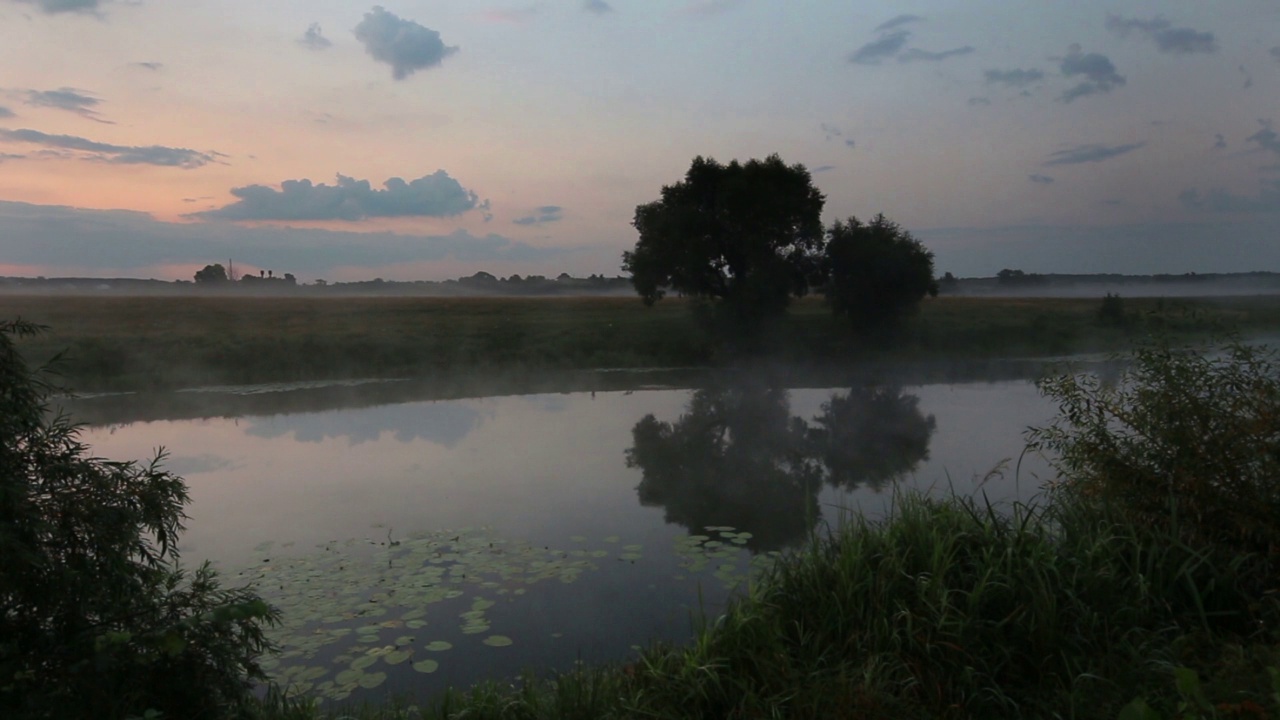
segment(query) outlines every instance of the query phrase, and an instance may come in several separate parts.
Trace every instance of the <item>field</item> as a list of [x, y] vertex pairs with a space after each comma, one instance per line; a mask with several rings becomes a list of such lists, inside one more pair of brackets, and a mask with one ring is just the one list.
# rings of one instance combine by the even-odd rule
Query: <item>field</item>
[[[4, 296], [0, 298], [0, 317], [25, 319], [50, 327], [49, 332], [22, 345], [29, 358], [39, 363], [65, 350], [62, 372], [67, 385], [81, 391], [372, 377], [454, 377], [486, 373], [527, 374], [586, 369], [707, 366], [728, 360], [695, 322], [687, 301], [669, 298], [648, 309], [634, 298], [466, 298], [376, 297], [327, 298]], [[786, 318], [767, 329], [762, 354], [771, 361], [818, 364], [856, 361], [957, 360], [1044, 356], [1118, 349], [1156, 329], [1201, 336], [1225, 327], [1249, 336], [1280, 331], [1280, 295], [1213, 299], [1125, 299], [1123, 320], [1104, 324], [1097, 317], [1100, 299], [942, 298], [927, 300], [908, 326], [892, 338], [859, 339], [830, 315], [820, 299], [808, 298], [794, 304]]]

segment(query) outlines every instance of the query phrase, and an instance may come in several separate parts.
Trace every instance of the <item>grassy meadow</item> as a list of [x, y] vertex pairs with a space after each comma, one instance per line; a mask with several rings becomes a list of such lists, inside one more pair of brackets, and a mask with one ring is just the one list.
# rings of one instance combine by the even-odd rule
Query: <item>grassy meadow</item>
[[[23, 348], [35, 363], [66, 351], [62, 372], [68, 385], [81, 391], [379, 377], [424, 377], [524, 373], [529, 375], [558, 370], [707, 366], [727, 360], [693, 318], [688, 301], [672, 298], [647, 309], [635, 298], [209, 297], [0, 296], [0, 316], [25, 319], [51, 328]], [[1280, 296], [1212, 299], [1124, 299], [1124, 321], [1103, 323], [1097, 317], [1101, 299], [1054, 299], [945, 297], [925, 300], [919, 313], [897, 336], [870, 341], [856, 337], [815, 297], [795, 302], [787, 316], [766, 329], [762, 347], [769, 360], [818, 364], [868, 360], [917, 361], [1034, 357], [1118, 349], [1158, 328], [1178, 334], [1201, 335], [1226, 327], [1247, 335], [1280, 331]]]

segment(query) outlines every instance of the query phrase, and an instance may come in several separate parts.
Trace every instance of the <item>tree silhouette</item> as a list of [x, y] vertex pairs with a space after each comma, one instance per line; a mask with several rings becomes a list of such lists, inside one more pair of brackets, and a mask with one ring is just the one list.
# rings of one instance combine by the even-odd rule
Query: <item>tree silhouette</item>
[[881, 214], [874, 217], [870, 223], [864, 223], [852, 216], [845, 222], [837, 220], [828, 232], [826, 259], [827, 279], [824, 294], [834, 313], [847, 317], [856, 330], [863, 331], [891, 328], [905, 316], [914, 312], [925, 295], [937, 296], [938, 288], [933, 276], [933, 254], [909, 233]]
[[793, 296], [805, 295], [818, 272], [824, 241], [820, 215], [825, 201], [803, 165], [788, 166], [775, 154], [765, 159], [724, 165], [710, 158], [696, 157], [683, 180], [662, 188], [660, 200], [636, 207], [633, 224], [640, 236], [634, 250], [623, 253], [623, 268], [632, 274], [632, 284], [648, 306], [663, 298], [667, 287], [681, 294], [714, 301], [714, 319], [748, 333], [765, 319], [783, 313]]
[[210, 264], [195, 273], [194, 278], [197, 283], [214, 283], [225, 282], [229, 280], [226, 270], [222, 264]]

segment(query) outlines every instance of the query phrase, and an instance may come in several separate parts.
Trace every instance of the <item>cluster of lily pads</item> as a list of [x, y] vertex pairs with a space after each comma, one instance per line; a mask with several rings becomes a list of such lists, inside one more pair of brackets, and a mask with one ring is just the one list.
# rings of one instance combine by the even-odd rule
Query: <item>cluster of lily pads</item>
[[[556, 549], [497, 537], [481, 528], [420, 533], [402, 540], [352, 540], [325, 544], [315, 552], [297, 555], [276, 553], [272, 542], [258, 546], [259, 561], [238, 575], [281, 611], [282, 622], [269, 633], [281, 652], [262, 663], [274, 682], [293, 694], [309, 693], [323, 700], [345, 700], [357, 691], [378, 688], [394, 672], [434, 673], [440, 666], [439, 657], [455, 645], [441, 638], [445, 621], [458, 623], [452, 635], [477, 636], [478, 643], [497, 649], [514, 644], [511, 636], [493, 633], [487, 612], [500, 599], [514, 602], [532, 586], [543, 581], [576, 582], [583, 574], [598, 570], [603, 560], [632, 563], [644, 558], [641, 544], [622, 545], [618, 535], [602, 539], [612, 549], [588, 549], [586, 536], [571, 536], [569, 549]], [[707, 534], [678, 538], [675, 549], [682, 572], [675, 580], [712, 574], [728, 590], [736, 589], [776, 554], [760, 555], [745, 561], [750, 534], [722, 526], [707, 528]]]

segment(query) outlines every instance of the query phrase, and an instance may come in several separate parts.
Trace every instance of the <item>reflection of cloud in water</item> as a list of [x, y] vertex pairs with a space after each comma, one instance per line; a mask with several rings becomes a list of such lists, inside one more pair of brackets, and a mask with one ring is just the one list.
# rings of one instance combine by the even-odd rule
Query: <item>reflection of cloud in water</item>
[[569, 405], [567, 394], [545, 394], [539, 395], [527, 396], [523, 399], [535, 408], [547, 413], [559, 413], [567, 410]]
[[234, 465], [230, 459], [212, 454], [202, 454], [197, 456], [171, 456], [166, 458], [162, 464], [162, 469], [182, 477], [216, 471], [230, 468]]
[[393, 432], [395, 439], [401, 442], [424, 440], [446, 447], [453, 447], [481, 424], [484, 415], [475, 408], [459, 402], [429, 402], [379, 406], [362, 409], [253, 418], [246, 434], [263, 438], [277, 438], [292, 433], [297, 442], [321, 442], [327, 439], [346, 437], [351, 445], [377, 440], [385, 432]]

